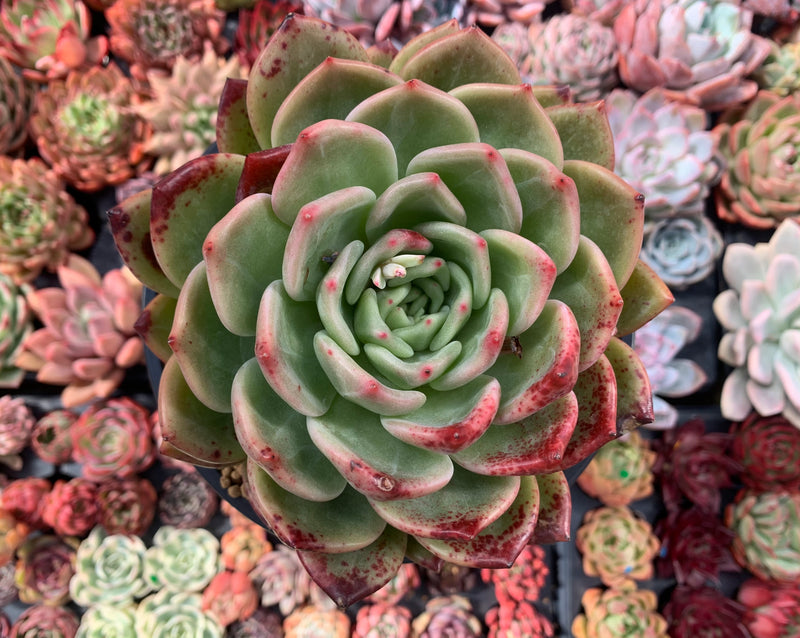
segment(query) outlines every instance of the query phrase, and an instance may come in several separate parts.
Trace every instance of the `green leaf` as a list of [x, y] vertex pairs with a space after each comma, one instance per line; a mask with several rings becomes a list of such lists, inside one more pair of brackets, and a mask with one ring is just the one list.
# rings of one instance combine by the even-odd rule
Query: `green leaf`
[[570, 103], [553, 106], [546, 109], [547, 114], [557, 129], [562, 145], [565, 160], [582, 160], [604, 167], [610, 171], [614, 171], [615, 155], [612, 130], [609, 123], [604, 100], [590, 103]]
[[350, 306], [345, 306], [342, 302], [345, 284], [354, 266], [363, 253], [365, 245], [360, 241], [353, 241], [341, 250], [335, 259], [317, 290], [316, 299], [316, 306], [324, 328], [333, 339], [351, 356], [357, 356], [360, 352], [359, 344], [353, 333], [353, 314]]
[[617, 335], [622, 336], [629, 335], [644, 325], [660, 313], [674, 301], [674, 297], [669, 289], [656, 273], [644, 261], [638, 260], [630, 277], [621, 292], [624, 303], [622, 311], [617, 324]]
[[158, 294], [146, 305], [143, 311], [136, 321], [134, 328], [143, 339], [147, 347], [164, 363], [173, 355], [168, 343], [168, 338], [172, 327], [177, 301], [174, 297]]
[[386, 377], [389, 382], [401, 389], [414, 389], [436, 379], [444, 373], [461, 352], [461, 344], [457, 341], [451, 341], [440, 349], [432, 352], [418, 352], [407, 358], [401, 359], [392, 354], [386, 347], [370, 343], [364, 344], [364, 351], [368, 359], [379, 373]]
[[394, 57], [389, 67], [389, 70], [404, 77], [403, 70], [406, 64], [411, 57], [423, 48], [440, 39], [458, 32], [460, 28], [456, 19], [451, 19], [427, 31], [424, 31], [413, 38], [401, 48]]
[[400, 337], [389, 327], [381, 316], [377, 299], [377, 295], [374, 289], [369, 288], [364, 291], [355, 309], [354, 326], [356, 334], [362, 343], [367, 345], [374, 344], [400, 357], [411, 357], [414, 353], [414, 349]]
[[607, 347], [605, 354], [614, 370], [617, 388], [617, 433], [621, 436], [646, 424], [654, 421], [653, 394], [646, 368], [634, 350], [618, 338], [612, 338]]
[[264, 378], [255, 357], [244, 364], [235, 377], [232, 390], [232, 403], [234, 423], [237, 438], [250, 459], [269, 474], [282, 488], [302, 498], [315, 501], [328, 501], [340, 495], [346, 484], [345, 479], [318, 449], [310, 438], [306, 425], [306, 418], [276, 395]]
[[570, 540], [570, 532], [572, 512], [572, 506], [570, 486], [566, 477], [562, 471], [549, 474], [537, 476], [540, 500], [538, 519], [530, 542], [536, 544], [546, 544]]
[[542, 107], [546, 109], [550, 107], [569, 103], [571, 100], [571, 89], [566, 85], [536, 85], [532, 87], [533, 95]]
[[244, 155], [261, 150], [260, 146], [253, 132], [248, 115], [246, 102], [247, 80], [227, 78], [220, 97], [216, 122], [216, 143], [220, 152]]
[[[448, 300], [449, 310], [443, 309], [446, 315], [440, 327], [427, 346], [434, 351], [444, 347], [456, 337], [467, 323], [472, 315], [473, 305], [473, 290], [468, 276], [457, 264], [453, 263], [448, 265], [451, 277], [451, 285], [448, 291]], [[438, 322], [434, 320], [435, 315], [427, 318], [432, 320], [430, 326], [435, 326]], [[418, 322], [427, 324], [427, 320], [423, 322]]]

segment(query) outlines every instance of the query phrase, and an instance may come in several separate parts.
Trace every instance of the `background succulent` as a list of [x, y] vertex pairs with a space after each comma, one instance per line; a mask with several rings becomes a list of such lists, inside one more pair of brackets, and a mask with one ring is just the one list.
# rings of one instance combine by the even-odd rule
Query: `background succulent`
[[720, 360], [734, 368], [724, 382], [720, 403], [723, 417], [741, 422], [754, 408], [762, 417], [780, 414], [800, 428], [800, 358], [797, 353], [800, 346], [800, 332], [796, 326], [800, 311], [795, 300], [800, 299], [800, 225], [788, 219], [780, 225], [767, 243], [750, 244], [736, 243], [727, 246], [721, 269], [729, 288], [718, 295], [713, 302], [713, 312], [725, 331], [719, 343], [718, 352]]
[[162, 484], [159, 495], [158, 508], [159, 519], [163, 525], [173, 526], [183, 529], [201, 527], [207, 525], [219, 507], [219, 500], [216, 494], [207, 482], [195, 470], [190, 471], [181, 471], [168, 477]]
[[27, 124], [32, 112], [34, 89], [30, 82], [23, 78], [12, 65], [4, 57], [0, 57], [0, 155], [10, 155], [19, 149], [27, 139]]
[[631, 0], [562, 0], [562, 5], [572, 13], [576, 13], [598, 21], [608, 26], [612, 26], [615, 18], [625, 5], [630, 4]]
[[106, 480], [102, 482], [98, 490], [98, 500], [100, 504], [99, 524], [110, 534], [125, 534], [142, 536], [149, 528], [154, 518], [157, 501], [157, 493], [152, 483], [147, 478], [129, 478], [131, 479]]
[[481, 577], [484, 581], [493, 583], [496, 597], [501, 606], [505, 605], [512, 606], [526, 601], [533, 602], [539, 599], [540, 592], [545, 585], [546, 579], [549, 573], [549, 568], [545, 559], [545, 551], [540, 545], [529, 545], [520, 554], [515, 561], [514, 565], [507, 569], [492, 570], [488, 569], [481, 570]]
[[17, 160], [0, 155], [0, 271], [17, 283], [30, 282], [45, 269], [53, 270], [66, 261], [69, 250], [79, 250], [87, 247], [94, 241], [94, 233], [89, 226], [87, 213], [64, 189], [64, 183], [41, 159]]
[[97, 487], [94, 482], [78, 477], [67, 480], [57, 479], [46, 496], [42, 512], [42, 520], [59, 535], [82, 537], [89, 533], [98, 521], [100, 513], [100, 506], [97, 500]]
[[32, 314], [28, 306], [25, 296], [28, 287], [18, 287], [9, 276], [0, 272], [0, 388], [15, 388], [19, 386], [24, 376], [24, 371], [16, 366], [16, 359], [22, 347], [22, 343], [32, 330]]
[[795, 92], [800, 89], [800, 47], [800, 42], [788, 42], [782, 45], [773, 43], [769, 54], [753, 75], [761, 88], [783, 97]]
[[34, 529], [46, 527], [42, 515], [47, 495], [51, 489], [51, 485], [49, 479], [38, 477], [22, 477], [5, 486], [0, 494], [0, 503], [3, 511], [8, 513], [17, 520]]
[[463, 12], [462, 23], [466, 25], [477, 24], [490, 30], [505, 24], [515, 23], [526, 26], [539, 21], [547, 3], [553, 0], [536, 0], [532, 1], [520, 0], [467, 0]]
[[337, 609], [320, 609], [314, 606], [306, 606], [296, 610], [283, 620], [284, 638], [298, 638], [319, 633], [323, 633], [331, 638], [350, 638], [350, 619], [345, 613]]
[[131, 605], [101, 604], [90, 607], [82, 614], [76, 638], [98, 638], [112, 635], [116, 638], [135, 638], [135, 607]]
[[408, 608], [382, 603], [363, 605], [358, 611], [352, 631], [352, 638], [368, 638], [375, 635], [388, 634], [400, 638], [409, 638], [411, 630], [411, 613]]
[[215, 575], [203, 590], [201, 606], [202, 610], [212, 616], [223, 626], [227, 627], [235, 622], [243, 620], [251, 616], [259, 606], [259, 595], [246, 572], [223, 570]]
[[31, 440], [31, 445], [38, 457], [45, 461], [56, 465], [68, 462], [72, 459], [72, 446], [71, 427], [78, 417], [75, 412], [65, 409], [56, 409], [47, 413], [36, 422]]
[[[614, 150], [601, 112], [563, 104], [545, 111], [509, 60], [483, 32], [447, 23], [396, 56], [389, 70], [368, 63], [366, 51], [348, 33], [297, 15], [283, 23], [262, 54], [246, 85], [223, 97], [217, 128], [220, 151], [265, 149], [248, 156], [227, 152], [200, 157], [110, 212], [117, 243], [132, 269], [161, 294], [145, 314], [151, 321], [144, 337], [167, 359], [158, 395], [163, 436], [179, 455], [217, 468], [248, 460], [247, 497], [280, 539], [299, 549], [302, 562], [329, 594], [342, 604], [369, 594], [392, 578], [407, 551], [431, 552], [454, 563], [486, 567], [510, 564], [534, 532], [536, 500], [541, 531], [556, 538], [564, 510], [548, 506], [567, 492], [561, 471], [618, 434], [652, 418], [649, 384], [633, 351], [615, 336], [639, 327], [671, 301], [669, 291], [637, 260], [643, 222], [642, 197], [608, 168]], [[594, 141], [586, 146], [558, 138], [558, 128], [582, 125]], [[364, 568], [358, 579], [342, 578], [342, 554]], [[260, 192], [251, 179], [268, 177], [258, 162], [267, 161], [271, 194]], [[407, 136], [408, 122], [389, 117], [398, 108], [414, 118], [415, 136]], [[251, 134], [241, 138], [243, 109], [249, 102]], [[158, 268], [140, 251], [152, 244]], [[189, 218], [182, 214], [190, 202], [203, 203]], [[475, 61], [464, 76], [463, 55]], [[426, 63], [422, 50], [439, 52]]]
[[475, 616], [469, 599], [464, 596], [455, 595], [435, 597], [426, 602], [424, 611], [412, 620], [412, 629], [413, 635], [419, 638], [432, 638], [443, 635], [451, 635], [460, 638], [478, 638], [482, 633], [482, 625], [479, 619]]
[[616, 636], [627, 638], [646, 636], [650, 638], [667, 638], [667, 622], [657, 611], [658, 603], [656, 593], [650, 590], [637, 590], [634, 586], [621, 589], [617, 588], [607, 589], [589, 588], [582, 595], [583, 612], [574, 619], [571, 629], [575, 638], [598, 638], [602, 636]]
[[733, 638], [748, 638], [748, 633], [742, 622], [742, 609], [737, 603], [723, 594], [719, 589], [710, 586], [696, 587], [680, 586], [673, 591], [663, 613], [669, 625], [668, 631], [671, 638], [692, 638], [696, 636], [717, 635]]
[[263, 555], [272, 550], [272, 545], [267, 539], [266, 532], [262, 526], [254, 523], [244, 525], [236, 525], [222, 535], [220, 539], [221, 560], [224, 567], [229, 570], [236, 571], [250, 572], [256, 566]]
[[742, 467], [741, 480], [746, 486], [759, 491], [770, 491], [778, 489], [794, 490], [800, 488], [800, 429], [781, 416], [761, 417], [756, 413], [751, 413], [744, 421], [731, 424], [731, 436], [730, 455]]
[[203, 611], [201, 607], [202, 600], [200, 593], [178, 592], [169, 589], [163, 589], [148, 596], [140, 602], [136, 610], [136, 636], [161, 636], [171, 632], [179, 635], [198, 636], [205, 638], [223, 638], [224, 629], [213, 616]]
[[550, 621], [532, 605], [527, 602], [522, 601], [512, 605], [501, 605], [490, 609], [485, 616], [485, 620], [488, 627], [488, 638], [503, 638], [507, 636], [524, 636], [528, 638], [554, 638], [554, 629]]
[[201, 592], [220, 570], [219, 551], [219, 541], [209, 530], [200, 528], [182, 529], [165, 525], [158, 529], [153, 538], [152, 544], [144, 553], [144, 577], [154, 589], [167, 589], [177, 592]]
[[234, 40], [234, 49], [242, 68], [248, 70], [252, 67], [261, 51], [288, 13], [301, 11], [302, 2], [292, 2], [288, 0], [257, 0], [250, 8], [241, 10]]
[[721, 219], [754, 228], [772, 228], [787, 218], [797, 218], [800, 213], [800, 175], [796, 169], [796, 163], [800, 150], [800, 94], [793, 94], [783, 98], [774, 93], [760, 91], [754, 99], [743, 107], [726, 111], [713, 131], [719, 140], [719, 149], [727, 165], [715, 194], [717, 213]]
[[751, 578], [742, 584], [737, 593], [737, 601], [745, 607], [744, 622], [753, 638], [772, 638], [790, 634], [800, 628], [800, 587], [797, 583], [791, 584], [766, 582], [756, 578]]
[[11, 635], [17, 638], [37, 638], [45, 633], [51, 638], [74, 638], [79, 626], [79, 620], [74, 611], [66, 607], [38, 604], [25, 609], [13, 624], [11, 628]]
[[0, 398], [0, 463], [13, 469], [20, 470], [23, 464], [20, 454], [29, 444], [36, 420], [30, 408], [26, 404], [23, 398], [6, 395]]
[[63, 538], [50, 534], [43, 534], [29, 538], [17, 549], [15, 578], [20, 601], [30, 604], [41, 603], [54, 606], [66, 604], [70, 600], [69, 583], [75, 571], [76, 549], [79, 541], [74, 538]]

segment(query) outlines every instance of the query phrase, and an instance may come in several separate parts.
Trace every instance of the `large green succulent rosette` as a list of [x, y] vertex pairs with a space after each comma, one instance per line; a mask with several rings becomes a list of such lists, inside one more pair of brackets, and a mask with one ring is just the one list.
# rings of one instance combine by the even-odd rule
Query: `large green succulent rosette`
[[296, 549], [308, 572], [339, 604], [350, 604], [388, 582], [406, 556], [423, 563], [441, 560], [478, 567], [508, 567], [526, 544], [569, 537], [569, 490], [563, 471], [621, 433], [652, 419], [651, 391], [644, 368], [621, 337], [641, 326], [672, 301], [667, 288], [640, 260], [644, 198], [614, 174], [611, 131], [601, 104], [565, 104], [558, 90], [523, 85], [512, 61], [480, 30], [447, 23], [412, 40], [385, 68], [372, 63], [367, 52], [348, 34], [316, 19], [290, 15], [266, 46], [247, 81], [229, 81], [220, 106], [217, 135], [220, 152], [194, 160], [110, 212], [117, 245], [131, 270], [157, 294], [138, 323], [147, 343], [165, 362], [158, 395], [165, 451], [200, 465], [220, 467], [247, 461], [247, 497], [278, 538]]

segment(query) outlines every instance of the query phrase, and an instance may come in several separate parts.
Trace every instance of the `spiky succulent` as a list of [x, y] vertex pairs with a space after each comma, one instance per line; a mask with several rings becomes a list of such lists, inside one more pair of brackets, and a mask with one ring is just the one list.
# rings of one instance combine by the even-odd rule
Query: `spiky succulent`
[[4, 58], [0, 56], [0, 155], [10, 155], [24, 143], [28, 136], [27, 123], [32, 111], [34, 90], [28, 81], [21, 76], [11, 64]]
[[771, 228], [781, 223], [785, 218], [800, 218], [800, 174], [797, 170], [797, 161], [800, 154], [800, 92], [783, 97], [767, 91], [760, 91], [753, 100], [743, 107], [726, 111], [713, 131], [719, 140], [719, 149], [727, 165], [715, 194], [717, 213], [723, 220], [755, 228]]
[[88, 247], [94, 239], [94, 234], [89, 226], [87, 213], [66, 191], [60, 178], [40, 159], [17, 160], [0, 155], [0, 272], [10, 276], [17, 284], [31, 281], [45, 269], [54, 270], [67, 259], [69, 250], [78, 250]]
[[769, 41], [750, 32], [754, 13], [741, 5], [721, 0], [635, 0], [623, 8], [614, 22], [614, 30], [620, 48], [619, 69], [623, 84], [643, 92], [660, 85], [680, 99], [713, 111], [749, 100], [757, 92], [757, 83], [747, 78], [762, 62], [770, 50]]
[[721, 408], [724, 417], [736, 421], [744, 420], [753, 408], [762, 416], [781, 414], [800, 429], [800, 327], [800, 224], [787, 219], [778, 228], [767, 243], [750, 244], [736, 243], [727, 246], [721, 269], [729, 288], [718, 295], [713, 302], [714, 313], [724, 330], [718, 349], [719, 359], [734, 368], [722, 385]]
[[267, 45], [246, 83], [229, 83], [217, 124], [220, 151], [191, 162], [110, 212], [116, 239], [132, 270], [159, 293], [140, 320], [146, 340], [166, 360], [159, 391], [159, 413], [167, 449], [214, 468], [248, 461], [247, 497], [280, 539], [298, 549], [308, 571], [342, 605], [371, 593], [390, 579], [406, 554], [483, 567], [509, 566], [531, 537], [556, 539], [568, 515], [564, 470], [622, 432], [653, 419], [650, 387], [640, 360], [618, 337], [641, 326], [672, 301], [668, 290], [638, 259], [643, 223], [643, 198], [610, 170], [613, 150], [607, 122], [598, 108], [560, 104], [545, 110], [535, 96], [552, 105], [559, 92], [522, 85], [516, 67], [482, 31], [450, 22], [420, 36], [396, 56], [388, 70], [369, 63], [363, 47], [347, 33], [309, 17], [288, 18]]
[[650, 590], [638, 590], [634, 587], [609, 589], [591, 588], [585, 591], [582, 597], [583, 612], [576, 617], [572, 624], [572, 633], [577, 638], [667, 638], [667, 622], [657, 611], [658, 603], [656, 593]]
[[35, 96], [35, 111], [30, 122], [31, 134], [42, 156], [60, 177], [80, 190], [97, 191], [107, 186], [120, 184], [146, 168], [144, 146], [150, 134], [148, 126], [130, 107], [136, 93], [132, 83], [114, 63], [106, 67], [98, 67], [85, 72], [71, 72], [66, 79], [52, 82]]

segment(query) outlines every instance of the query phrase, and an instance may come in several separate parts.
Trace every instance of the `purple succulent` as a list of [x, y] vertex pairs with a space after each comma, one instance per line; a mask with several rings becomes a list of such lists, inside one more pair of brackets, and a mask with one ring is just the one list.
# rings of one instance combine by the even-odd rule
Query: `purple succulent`
[[743, 621], [743, 606], [722, 594], [718, 589], [711, 587], [695, 587], [679, 586], [673, 591], [664, 611], [664, 616], [669, 624], [668, 630], [670, 638], [714, 638], [720, 636], [727, 638], [750, 638]]
[[219, 500], [216, 494], [204, 479], [196, 471], [176, 473], [168, 477], [161, 486], [158, 504], [159, 519], [163, 525], [169, 525], [184, 529], [189, 528], [204, 527], [218, 510]]
[[418, 638], [441, 638], [445, 636], [455, 638], [479, 638], [483, 631], [482, 624], [473, 612], [472, 606], [468, 599], [462, 596], [453, 595], [451, 596], [437, 597], [428, 601], [423, 612], [413, 620], [412, 627], [414, 636]]
[[75, 638], [79, 627], [79, 620], [73, 611], [65, 607], [38, 604], [28, 608], [21, 614], [11, 628], [11, 638], [40, 638], [44, 636], [51, 638]]
[[69, 583], [75, 571], [76, 550], [79, 542], [74, 538], [44, 534], [30, 538], [18, 548], [15, 579], [21, 601], [30, 604], [40, 603], [53, 606], [64, 605], [70, 600]]
[[74, 412], [66, 409], [57, 409], [47, 413], [36, 422], [31, 441], [31, 446], [39, 457], [44, 461], [58, 465], [72, 460], [72, 454], [73, 446], [71, 428], [79, 416]]

